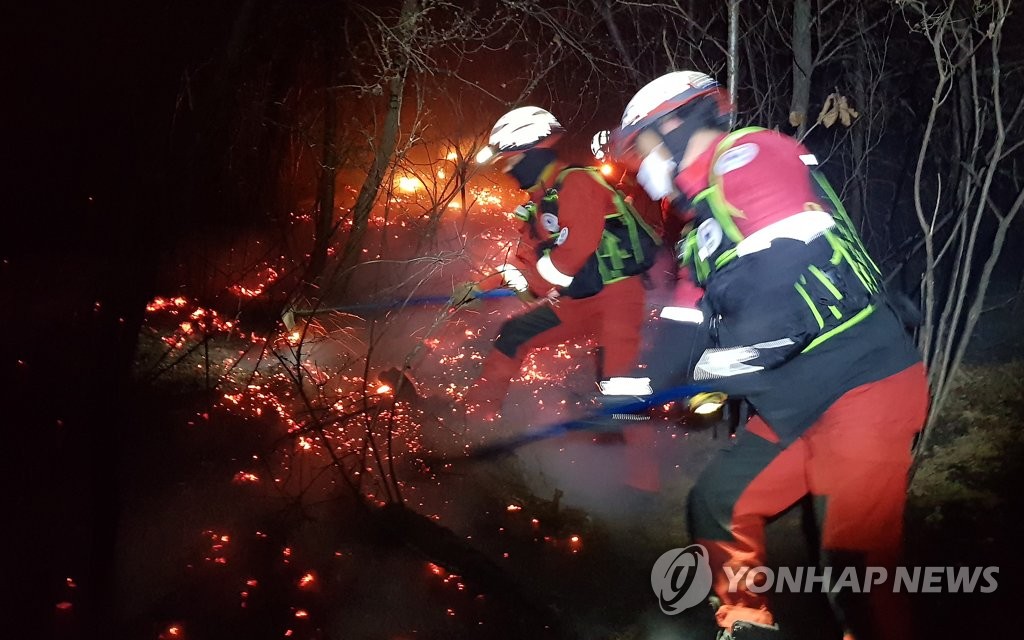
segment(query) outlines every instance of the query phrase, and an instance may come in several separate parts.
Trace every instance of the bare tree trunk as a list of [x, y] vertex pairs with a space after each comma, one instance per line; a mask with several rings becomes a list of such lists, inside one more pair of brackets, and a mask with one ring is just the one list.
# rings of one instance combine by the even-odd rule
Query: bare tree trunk
[[739, 62], [739, 47], [738, 43], [739, 23], [739, 5], [741, 0], [730, 0], [729, 9], [729, 30], [728, 53], [728, 90], [733, 102], [730, 118], [730, 129], [736, 125], [736, 109]]
[[606, 0], [601, 7], [602, 15], [606, 26], [618, 52], [624, 64], [629, 71], [631, 76], [635, 81], [639, 82], [641, 78], [639, 71], [635, 67], [632, 56], [628, 50], [614, 19], [612, 12], [612, 4], [611, 0]]
[[[853, 187], [850, 191], [850, 205], [848, 209], [850, 216], [856, 227], [860, 229], [864, 238], [863, 224], [866, 217], [864, 213], [869, 203], [868, 196], [869, 175], [868, 164], [868, 145], [866, 128], [867, 124], [863, 121], [858, 121], [850, 128], [852, 165], [854, 169]], [[868, 87], [869, 79], [864, 71], [859, 69], [853, 73], [853, 93], [856, 107], [862, 111], [868, 108]], [[858, 37], [856, 41], [854, 52], [862, 60], [868, 59], [866, 37]], [[863, 34], [867, 31], [864, 7], [858, 7], [857, 12], [858, 31]]]
[[[943, 57], [941, 37], [933, 37], [932, 49], [939, 77], [936, 82], [926, 126], [914, 173], [914, 185], [913, 192], [915, 212], [924, 237], [924, 246], [926, 254], [925, 270], [922, 286], [924, 308], [923, 313], [923, 323], [918, 340], [919, 346], [924, 356], [926, 365], [931, 365], [930, 356], [935, 328], [935, 315], [936, 263], [933, 231], [935, 227], [934, 217], [930, 220], [923, 198], [923, 175], [925, 166], [933, 140], [933, 134], [949, 80]], [[943, 20], [949, 20], [946, 14]]]
[[[390, 163], [397, 143], [402, 105], [409, 65], [409, 61], [400, 54], [399, 61], [394, 70], [395, 74], [388, 82], [388, 107], [378, 145], [367, 176], [358, 194], [352, 213], [353, 225], [343, 250], [340, 267], [341, 279], [339, 285], [346, 288], [352, 269], [358, 262], [370, 214], [376, 201], [383, 178]], [[404, 0], [398, 27], [398, 37], [402, 42], [406, 42], [415, 34], [420, 0]]]
[[796, 127], [796, 138], [802, 138], [806, 132], [807, 128], [811, 82], [811, 77], [813, 69], [810, 26], [811, 15], [810, 6], [810, 0], [795, 0], [792, 34], [793, 66], [793, 91], [791, 100], [789, 121], [792, 126]]
[[320, 277], [326, 264], [328, 249], [335, 230], [334, 214], [338, 159], [336, 144], [337, 126], [337, 108], [336, 97], [331, 89], [334, 82], [335, 54], [332, 37], [328, 36], [326, 40], [325, 55], [325, 75], [323, 121], [322, 152], [320, 171], [318, 181], [317, 211], [314, 229], [314, 242], [305, 278], [306, 283], [315, 283]]

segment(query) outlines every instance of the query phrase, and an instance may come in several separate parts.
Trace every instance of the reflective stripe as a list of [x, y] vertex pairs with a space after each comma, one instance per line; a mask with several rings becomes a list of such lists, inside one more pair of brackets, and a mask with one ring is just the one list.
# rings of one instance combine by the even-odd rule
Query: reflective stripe
[[694, 369], [694, 379], [699, 381], [716, 378], [727, 377], [757, 372], [763, 370], [762, 366], [744, 364], [748, 361], [758, 358], [763, 350], [787, 347], [795, 344], [789, 337], [776, 340], [747, 346], [730, 348], [714, 348], [705, 350]]
[[742, 364], [746, 361], [754, 359], [759, 355], [756, 350], [744, 347], [726, 349], [708, 349], [703, 353], [694, 370], [694, 380], [698, 381], [744, 374], [760, 371], [764, 367]]
[[599, 383], [600, 390], [603, 395], [621, 395], [638, 396], [651, 395], [653, 390], [650, 384], [651, 379], [647, 377], [641, 378], [617, 377], [613, 377]]
[[548, 282], [556, 286], [563, 287], [567, 287], [571, 285], [573, 277], [562, 273], [554, 266], [549, 255], [546, 254], [538, 260], [536, 267], [539, 274], [543, 278]]
[[819, 237], [837, 224], [830, 214], [823, 211], [805, 211], [795, 214], [771, 224], [751, 234], [737, 244], [736, 249], [737, 256], [748, 255], [768, 248], [774, 239], [785, 238], [800, 240], [806, 244]]
[[810, 166], [815, 166], [819, 164], [814, 154], [803, 154], [798, 157], [805, 165]]
[[528, 288], [528, 283], [526, 278], [519, 269], [512, 265], [504, 264], [498, 267], [497, 271], [502, 274], [502, 278], [507, 286], [517, 292], [525, 292]]
[[679, 307], [672, 306], [661, 309], [660, 317], [670, 320], [689, 323], [698, 324], [702, 323], [704, 318], [701, 310], [696, 308], [688, 307]]

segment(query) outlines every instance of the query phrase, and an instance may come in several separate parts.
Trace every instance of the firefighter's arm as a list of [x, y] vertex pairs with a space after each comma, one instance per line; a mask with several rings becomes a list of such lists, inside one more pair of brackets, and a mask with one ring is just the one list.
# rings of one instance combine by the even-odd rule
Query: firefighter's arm
[[573, 276], [581, 270], [589, 258], [597, 251], [604, 228], [604, 215], [612, 208], [610, 191], [600, 185], [583, 171], [577, 171], [567, 176], [559, 193], [558, 210], [559, 236], [553, 249], [537, 261], [537, 271], [547, 282], [557, 287], [568, 287], [572, 282]]
[[493, 271], [476, 283], [469, 282], [458, 285], [455, 293], [469, 294], [469, 299], [475, 298], [478, 293], [492, 291], [501, 287], [507, 287], [515, 292], [516, 296], [524, 302], [533, 302], [536, 297], [532, 291], [547, 291], [546, 286], [531, 264], [534, 251], [531, 228], [532, 222], [528, 219], [521, 219], [517, 228], [520, 238], [515, 247], [515, 251], [507, 254], [506, 260]]

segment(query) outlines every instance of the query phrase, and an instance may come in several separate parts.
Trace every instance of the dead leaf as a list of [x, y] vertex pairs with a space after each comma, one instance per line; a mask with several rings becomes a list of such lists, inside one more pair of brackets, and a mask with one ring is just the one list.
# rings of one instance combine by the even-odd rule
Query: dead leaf
[[836, 108], [836, 100], [837, 94], [833, 93], [828, 96], [824, 103], [817, 119], [818, 123], [824, 124], [826, 128], [831, 127], [835, 122], [838, 115]]
[[790, 125], [794, 127], [798, 127], [803, 124], [806, 120], [806, 114], [799, 112], [795, 111], [791, 111], [789, 115], [789, 121]]
[[838, 101], [837, 108], [839, 113], [839, 117], [842, 124], [847, 127], [851, 126], [853, 120], [859, 116], [859, 113], [849, 105], [846, 96], [841, 96]]

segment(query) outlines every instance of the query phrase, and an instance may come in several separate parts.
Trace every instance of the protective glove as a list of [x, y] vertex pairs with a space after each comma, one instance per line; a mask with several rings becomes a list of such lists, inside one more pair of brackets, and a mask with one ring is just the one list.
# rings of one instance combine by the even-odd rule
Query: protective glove
[[475, 282], [464, 282], [455, 286], [450, 302], [450, 306], [455, 308], [467, 306], [473, 304], [479, 305], [479, 301], [478, 297], [481, 292]]
[[532, 202], [528, 202], [518, 206], [513, 212], [514, 217], [523, 222], [530, 222], [536, 214], [536, 204]]
[[522, 302], [526, 304], [532, 304], [538, 301], [538, 298], [532, 292], [527, 289], [521, 291], [513, 289], [516, 297]]

